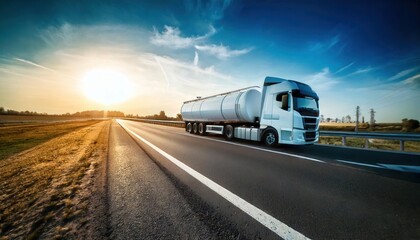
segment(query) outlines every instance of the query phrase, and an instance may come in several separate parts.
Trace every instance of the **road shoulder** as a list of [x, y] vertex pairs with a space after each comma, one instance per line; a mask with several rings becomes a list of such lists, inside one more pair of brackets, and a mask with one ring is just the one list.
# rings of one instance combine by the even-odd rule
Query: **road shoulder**
[[108, 192], [110, 225], [111, 231], [109, 237], [113, 239], [141, 238], [146, 239], [238, 239], [238, 232], [225, 225], [221, 225], [212, 209], [199, 200], [189, 190], [179, 186], [176, 179], [169, 177], [138, 145], [117, 123], [113, 122], [111, 127], [108, 169]]

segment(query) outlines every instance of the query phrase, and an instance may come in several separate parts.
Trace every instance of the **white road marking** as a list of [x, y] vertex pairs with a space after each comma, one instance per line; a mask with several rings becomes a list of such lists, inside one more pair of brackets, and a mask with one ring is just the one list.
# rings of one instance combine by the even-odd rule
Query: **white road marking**
[[370, 167], [379, 168], [383, 169], [384, 167], [376, 165], [370, 164], [361, 163], [357, 162], [353, 162], [344, 160], [341, 160], [337, 159], [336, 161], [350, 164], [357, 165], [366, 166]]
[[339, 159], [335, 161], [337, 161], [350, 164], [357, 165], [365, 166], [383, 169], [388, 169], [396, 171], [405, 172], [407, 172], [420, 173], [420, 166], [405, 165], [389, 164], [378, 163], [376, 164], [370, 164], [355, 162], [343, 160], [339, 160]]
[[269, 229], [284, 239], [310, 239], [305, 236], [258, 208], [223, 187], [200, 173], [191, 168], [174, 157], [170, 155], [145, 139], [140, 136], [133, 131], [127, 128], [120, 120], [116, 120], [124, 129], [143, 142], [160, 154], [196, 179], [215, 192], [240, 209], [256, 220]]
[[420, 173], [420, 166], [404, 165], [386, 164], [378, 164], [386, 168], [399, 171], [408, 172]]

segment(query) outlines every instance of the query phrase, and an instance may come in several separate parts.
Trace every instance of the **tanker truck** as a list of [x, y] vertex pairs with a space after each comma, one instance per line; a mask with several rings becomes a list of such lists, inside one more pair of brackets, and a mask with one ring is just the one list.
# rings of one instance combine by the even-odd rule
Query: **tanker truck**
[[231, 140], [235, 138], [262, 142], [266, 145], [271, 147], [280, 144], [288, 144], [299, 145], [312, 144], [318, 141], [319, 137], [319, 96], [307, 85], [297, 81], [273, 77], [266, 77], [263, 84], [262, 88], [255, 86], [236, 90], [203, 98], [199, 98], [184, 102], [181, 108], [181, 112], [185, 125], [186, 131], [192, 134], [204, 135], [208, 133], [224, 135], [227, 140]]

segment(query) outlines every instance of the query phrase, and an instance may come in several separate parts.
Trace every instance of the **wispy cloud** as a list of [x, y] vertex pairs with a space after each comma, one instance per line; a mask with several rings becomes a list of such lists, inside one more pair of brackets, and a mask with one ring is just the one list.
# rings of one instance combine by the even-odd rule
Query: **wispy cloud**
[[186, 37], [182, 36], [181, 32], [178, 28], [164, 25], [164, 30], [160, 33], [155, 27], [153, 31], [153, 35], [150, 39], [150, 42], [155, 45], [167, 47], [177, 49], [181, 49], [194, 46], [196, 44], [216, 33], [215, 27], [210, 26], [210, 30], [207, 34], [200, 36], [190, 37]]
[[417, 86], [415, 87], [420, 87], [420, 74], [417, 74], [402, 81], [403, 84]]
[[[200, 67], [187, 62], [185, 62], [166, 56], [161, 56], [155, 55], [155, 57], [162, 65], [167, 67], [176, 68], [172, 73], [180, 72], [181, 69], [189, 71], [190, 76], [191, 74], [192, 73], [197, 74], [197, 73], [223, 80], [232, 80], [232, 77], [215, 71], [214, 66], [212, 66], [205, 68]], [[188, 79], [191, 77], [188, 77], [184, 76], [184, 79]], [[193, 81], [197, 83], [197, 80]]]
[[161, 70], [164, 76], [165, 80], [167, 83], [167, 87], [171, 86], [170, 85], [170, 82], [167, 74], [160, 61], [158, 57], [156, 55], [154, 58], [156, 62]]
[[72, 25], [68, 23], [65, 23], [60, 26], [56, 27], [55, 26], [51, 26], [48, 28], [42, 31], [41, 32], [40, 36], [42, 40], [48, 44], [53, 45], [54, 45], [58, 42], [62, 43], [60, 44], [65, 44], [74, 39], [75, 34], [77, 34], [77, 29]]
[[357, 74], [366, 73], [372, 71], [373, 69], [372, 67], [369, 67], [365, 68], [359, 69], [352, 73], [353, 75]]
[[322, 69], [322, 71], [313, 74], [305, 78], [307, 83], [312, 86], [315, 90], [319, 91], [323, 91], [331, 89], [333, 86], [339, 83], [339, 81], [334, 78], [331, 73], [328, 67]]
[[397, 73], [397, 74], [394, 75], [387, 79], [390, 81], [393, 81], [404, 77], [415, 71], [419, 69], [418, 67], [414, 67], [414, 68], [407, 69]]
[[28, 64], [34, 66], [39, 67], [37, 68], [42, 68], [42, 69], [54, 72], [56, 71], [52, 69], [39, 64], [35, 63], [34, 62], [19, 58], [14, 58], [14, 60]]
[[26, 79], [33, 79], [38, 80], [37, 78], [33, 78], [32, 75], [28, 74], [22, 74], [11, 70], [6, 68], [0, 67], [0, 72], [21, 77], [24, 77]]
[[341, 68], [335, 72], [335, 74], [339, 73], [349, 68], [356, 63], [354, 62], [352, 62], [347, 65]]
[[217, 45], [211, 44], [213, 45], [195, 45], [196, 49], [215, 56], [220, 59], [226, 59], [232, 57], [243, 55], [249, 53], [252, 49], [253, 48], [249, 48], [237, 50], [232, 50], [228, 47], [221, 44], [222, 45]]
[[113, 49], [132, 48], [128, 51], [132, 51], [140, 46], [148, 44], [151, 34], [150, 30], [139, 27], [120, 25], [109, 25], [105, 24], [101, 25], [78, 25], [65, 23], [57, 26], [51, 26], [39, 32], [39, 37], [48, 45], [48, 49], [58, 52], [64, 49], [70, 50], [71, 49], [79, 49], [79, 52], [89, 52], [93, 45], [96, 48], [101, 47], [105, 47], [108, 49], [115, 48]]
[[195, 51], [194, 62], [193, 61], [194, 66], [198, 66], [199, 58], [197, 51]]
[[158, 46], [162, 46], [175, 49], [184, 49], [190, 47], [195, 47], [195, 49], [204, 52], [208, 54], [213, 55], [220, 59], [226, 59], [232, 57], [239, 56], [250, 52], [252, 48], [241, 49], [237, 50], [231, 50], [228, 46], [211, 44], [202, 43], [206, 40], [212, 35], [216, 33], [214, 27], [210, 26], [210, 30], [207, 34], [200, 36], [187, 37], [182, 35], [181, 31], [175, 27], [165, 25], [164, 30], [161, 32], [154, 28], [153, 35], [150, 39], [151, 43]]
[[328, 50], [332, 48], [337, 45], [340, 41], [340, 35], [336, 35], [325, 41], [315, 42], [310, 43], [309, 49], [310, 51], [319, 52], [323, 52]]
[[343, 77], [344, 78], [356, 75], [370, 72], [378, 69], [379, 68], [374, 68], [369, 66], [369, 67], [362, 68], [358, 69], [355, 71], [350, 73]]
[[224, 15], [224, 12], [229, 5], [230, 5], [232, 1], [230, 0], [208, 1], [194, 0], [190, 0], [188, 1], [184, 1], [185, 6], [187, 10], [190, 14], [194, 14], [199, 15], [208, 19], [212, 21], [222, 19]]

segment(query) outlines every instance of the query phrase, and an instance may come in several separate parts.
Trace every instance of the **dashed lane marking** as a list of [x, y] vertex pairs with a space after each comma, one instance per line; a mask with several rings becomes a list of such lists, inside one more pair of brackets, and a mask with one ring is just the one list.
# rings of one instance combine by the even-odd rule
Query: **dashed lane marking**
[[413, 165], [409, 165], [389, 164], [380, 163], [372, 164], [368, 164], [364, 163], [341, 160], [337, 159], [336, 161], [349, 164], [363, 166], [371, 167], [375, 168], [386, 169], [403, 172], [407, 172], [420, 173], [420, 166]]
[[379, 168], [383, 169], [384, 167], [372, 164], [368, 164], [356, 162], [354, 162], [343, 160], [337, 159], [336, 161], [344, 163], [356, 165], [363, 166], [378, 168]]

